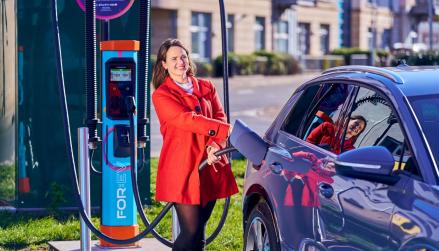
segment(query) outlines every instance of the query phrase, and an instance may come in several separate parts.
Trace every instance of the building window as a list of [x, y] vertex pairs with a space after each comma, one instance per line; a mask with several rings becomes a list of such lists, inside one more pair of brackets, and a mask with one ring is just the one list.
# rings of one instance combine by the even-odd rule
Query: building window
[[299, 23], [298, 26], [298, 36], [299, 42], [298, 40], [299, 49], [301, 53], [306, 55], [310, 54], [310, 24], [308, 23]]
[[211, 56], [211, 14], [209, 13], [193, 12], [192, 15], [190, 33], [191, 31], [192, 54], [193, 58], [202, 61], [206, 61], [210, 60]]
[[392, 9], [393, 5], [393, 1], [391, 0], [368, 0], [368, 3], [373, 6], [381, 7], [385, 7], [391, 9]]
[[350, 1], [340, 0], [340, 4], [339, 8], [342, 21], [341, 24], [341, 30], [340, 34], [342, 35], [341, 40], [340, 39], [342, 47], [351, 47], [351, 15], [352, 9], [351, 11], [352, 6]]
[[263, 17], [256, 17], [254, 29], [255, 33], [255, 49], [256, 51], [265, 49], [265, 18]]
[[288, 22], [286, 21], [279, 21], [276, 25], [276, 33], [274, 34], [275, 44], [275, 48], [278, 52], [287, 53], [288, 53], [288, 27]]
[[226, 23], [228, 41], [228, 51], [234, 52], [234, 36], [235, 24], [235, 20], [234, 15], [230, 14], [227, 17], [227, 25]]
[[389, 49], [391, 44], [391, 29], [384, 29], [383, 33], [382, 34], [381, 44], [381, 48], [385, 49]]
[[320, 25], [320, 49], [323, 54], [328, 54], [329, 52], [329, 48], [330, 30], [330, 26], [325, 24], [321, 24], [323, 25]]

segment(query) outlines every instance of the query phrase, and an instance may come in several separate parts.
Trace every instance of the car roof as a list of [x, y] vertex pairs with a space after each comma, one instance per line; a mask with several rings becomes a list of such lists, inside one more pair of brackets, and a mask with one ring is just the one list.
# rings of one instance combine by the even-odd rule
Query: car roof
[[418, 67], [403, 65], [395, 67], [382, 67], [384, 68], [367, 66], [346, 66], [336, 67], [323, 72], [323, 74], [335, 73], [352, 72], [362, 73], [366, 74], [370, 77], [377, 75], [384, 77], [390, 80], [383, 84], [394, 84], [407, 96], [419, 96], [424, 95], [439, 94], [439, 66], [420, 66]]

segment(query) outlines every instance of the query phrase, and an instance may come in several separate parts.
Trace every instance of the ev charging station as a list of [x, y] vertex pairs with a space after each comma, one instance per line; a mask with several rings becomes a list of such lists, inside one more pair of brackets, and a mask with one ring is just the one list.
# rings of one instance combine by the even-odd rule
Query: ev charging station
[[[101, 62], [102, 127], [100, 137], [96, 134], [99, 121], [96, 110], [97, 100], [96, 67], [95, 6], [96, 0], [85, 0], [86, 21], [87, 109], [87, 128], [80, 128], [85, 136], [79, 149], [87, 149], [79, 152], [81, 165], [88, 166], [88, 149], [94, 149], [101, 143], [102, 149], [102, 205], [101, 226], [99, 230], [91, 223], [89, 209], [85, 206], [87, 199], [83, 199], [84, 191], [79, 190], [76, 165], [73, 155], [62, 62], [57, 9], [57, 0], [52, 0], [52, 15], [54, 24], [55, 50], [60, 102], [63, 115], [64, 131], [73, 187], [75, 191], [74, 196], [78, 206], [82, 222], [81, 226], [87, 226], [100, 240], [100, 247], [107, 248], [137, 247], [141, 239], [149, 233], [166, 246], [170, 247], [174, 244], [161, 236], [153, 229], [174, 204], [168, 202], [153, 221], [149, 222], [145, 215], [140, 199], [136, 176], [137, 160], [137, 148], [143, 148], [148, 138], [145, 134], [145, 126], [148, 120], [144, 112], [146, 95], [148, 71], [142, 68], [148, 63], [149, 55], [149, 49], [144, 49], [149, 42], [149, 34], [150, 0], [139, 0], [141, 12], [140, 19], [141, 41], [127, 40], [102, 41], [99, 46], [102, 53]], [[221, 17], [224, 83], [224, 106], [228, 121], [230, 122], [228, 100], [228, 67], [224, 1], [219, 0]], [[231, 144], [263, 145], [264, 142], [257, 144], [252, 142], [259, 137], [252, 137], [255, 133], [241, 123], [235, 123], [231, 137]], [[225, 222], [231, 198], [227, 198], [224, 204], [223, 213], [216, 229], [206, 240], [207, 244], [215, 239]], [[139, 233], [136, 210], [147, 229]], [[237, 150], [233, 147], [228, 147], [214, 154], [218, 156]], [[124, 3], [129, 8], [134, 0], [116, 0], [115, 2]], [[89, 237], [84, 230], [81, 240], [88, 241]], [[243, 155], [251, 159], [254, 150]], [[207, 159], [200, 164], [200, 170], [206, 166]], [[90, 249], [90, 245], [81, 245], [82, 250]], [[139, 116], [135, 116], [137, 102], [139, 106]], [[141, 25], [147, 16], [149, 25]], [[107, 4], [111, 0], [101, 0]], [[262, 160], [252, 160], [255, 164]], [[80, 171], [88, 175], [88, 170]]]
[[[137, 53], [139, 49], [139, 42], [131, 40], [121, 40], [117, 41], [101, 41], [100, 48], [102, 55], [102, 150], [102, 208], [101, 229], [102, 233], [112, 237], [125, 239], [135, 237], [139, 232], [136, 210], [131, 182], [130, 169], [133, 168], [133, 172], [137, 171], [135, 166], [130, 166], [130, 144], [134, 144], [136, 148], [137, 128], [137, 118], [134, 117], [134, 135], [130, 135], [130, 128], [129, 113], [126, 103], [129, 97], [137, 98]], [[115, 245], [101, 239], [100, 245], [104, 247], [111, 247]], [[133, 243], [128, 246], [135, 246], [139, 243]]]

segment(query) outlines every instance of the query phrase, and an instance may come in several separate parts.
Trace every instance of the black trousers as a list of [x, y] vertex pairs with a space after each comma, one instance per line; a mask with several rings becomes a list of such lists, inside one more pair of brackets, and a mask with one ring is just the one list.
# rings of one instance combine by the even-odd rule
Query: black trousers
[[205, 238], [205, 230], [206, 224], [214, 208], [216, 201], [211, 201], [205, 206], [197, 205], [179, 204], [175, 204], [175, 207], [177, 214], [180, 226], [180, 233], [174, 243], [173, 251], [203, 251], [206, 243]]

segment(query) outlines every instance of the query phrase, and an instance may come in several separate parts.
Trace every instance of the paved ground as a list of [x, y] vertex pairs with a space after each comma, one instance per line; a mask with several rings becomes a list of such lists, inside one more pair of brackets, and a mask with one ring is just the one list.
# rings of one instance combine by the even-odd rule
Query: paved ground
[[[136, 248], [114, 248], [108, 249], [101, 248], [97, 245], [99, 241], [92, 241], [91, 246], [92, 251], [110, 250], [119, 251], [141, 251], [139, 250], [146, 251], [170, 251], [171, 249], [162, 244], [154, 238], [145, 238], [140, 241], [140, 247]], [[53, 242], [49, 242], [50, 250], [59, 251], [80, 251], [80, 241], [55, 241]]]
[[[230, 106], [231, 122], [233, 123], [236, 119], [240, 119], [248, 125], [260, 135], [264, 133], [283, 105], [298, 86], [318, 75], [318, 72], [284, 76], [264, 76], [260, 75], [246, 76], [237, 76], [229, 79]], [[155, 157], [159, 156], [160, 151], [162, 144], [162, 138], [159, 131], [159, 126], [154, 107], [152, 107], [151, 116], [151, 156]], [[223, 82], [222, 78], [213, 78], [212, 80], [217, 88], [219, 94], [223, 100]]]

